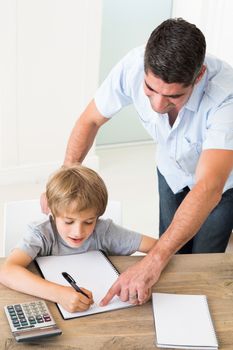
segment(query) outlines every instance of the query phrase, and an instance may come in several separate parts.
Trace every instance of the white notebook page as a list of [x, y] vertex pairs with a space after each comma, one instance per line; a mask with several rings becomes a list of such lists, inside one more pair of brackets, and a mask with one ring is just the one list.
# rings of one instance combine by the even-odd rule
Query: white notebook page
[[165, 347], [193, 349], [217, 349], [218, 345], [211, 318], [207, 302], [206, 296], [202, 295], [185, 295], [161, 293], [153, 293], [152, 299], [153, 301], [153, 310], [156, 330], [157, 344], [161, 347]]
[[114, 268], [104, 255], [99, 251], [90, 251], [85, 253], [72, 255], [60, 256], [46, 256], [37, 258], [36, 261], [40, 268], [45, 279], [66, 286], [70, 286], [70, 284], [66, 281], [62, 275], [62, 272], [68, 272], [74, 279], [79, 287], [83, 287], [93, 292], [94, 305], [91, 306], [89, 310], [82, 312], [69, 313], [59, 303], [58, 306], [62, 314], [65, 319], [79, 317], [111, 310], [133, 306], [126, 302], [122, 302], [118, 297], [114, 297], [110, 303], [104, 307], [100, 307], [99, 303], [105, 295], [112, 284], [116, 281], [118, 274], [114, 269]]

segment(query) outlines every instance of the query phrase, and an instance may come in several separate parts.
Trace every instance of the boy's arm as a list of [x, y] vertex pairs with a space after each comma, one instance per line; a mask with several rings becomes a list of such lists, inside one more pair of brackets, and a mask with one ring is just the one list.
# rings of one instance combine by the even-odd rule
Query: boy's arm
[[151, 237], [144, 235], [142, 235], [142, 239], [140, 245], [138, 249], [138, 251], [144, 253], [148, 253], [152, 247], [154, 247], [158, 240], [159, 239], [155, 239]]
[[93, 302], [92, 295], [90, 291], [83, 289], [89, 296], [89, 299], [80, 293], [78, 293], [71, 287], [64, 286], [50, 282], [35, 274], [29, 271], [26, 267], [32, 262], [32, 258], [20, 249], [14, 249], [4, 264], [0, 272], [0, 282], [10, 288], [28, 294], [55, 302], [61, 304], [64, 308], [70, 312], [81, 311], [87, 310]]

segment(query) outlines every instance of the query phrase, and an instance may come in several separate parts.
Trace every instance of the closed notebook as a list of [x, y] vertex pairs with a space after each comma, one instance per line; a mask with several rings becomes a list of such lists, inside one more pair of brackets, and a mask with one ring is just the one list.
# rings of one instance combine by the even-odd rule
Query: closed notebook
[[158, 293], [153, 293], [152, 297], [154, 318], [156, 333], [156, 343], [158, 347], [165, 348], [190, 349], [196, 349], [211, 350], [218, 349], [218, 344], [206, 297], [205, 295], [187, 295]]
[[116, 295], [105, 307], [100, 307], [99, 303], [112, 285], [118, 277], [119, 273], [107, 257], [100, 251], [90, 251], [85, 253], [79, 254], [60, 256], [45, 256], [36, 258], [36, 262], [44, 278], [50, 281], [66, 286], [70, 286], [68, 282], [63, 277], [61, 272], [66, 272], [73, 277], [79, 287], [83, 287], [93, 292], [94, 304], [87, 311], [81, 312], [70, 313], [64, 309], [61, 305], [57, 304], [58, 307], [64, 319], [67, 319], [84, 316], [132, 306], [132, 305], [126, 302], [122, 302]]

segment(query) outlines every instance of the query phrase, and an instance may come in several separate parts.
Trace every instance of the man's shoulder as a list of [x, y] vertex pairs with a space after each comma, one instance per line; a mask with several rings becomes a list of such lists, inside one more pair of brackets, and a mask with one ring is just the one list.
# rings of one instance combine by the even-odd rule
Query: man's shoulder
[[208, 54], [207, 54], [204, 62], [207, 66], [208, 80], [210, 82], [214, 81], [215, 82], [222, 85], [227, 84], [229, 81], [232, 88], [233, 68], [230, 64], [229, 64], [223, 60], [220, 59], [212, 55]]
[[145, 45], [143, 45], [132, 49], [123, 57], [121, 61], [124, 66], [128, 68], [126, 69], [142, 69], [144, 65], [144, 57]]
[[215, 101], [219, 104], [229, 98], [232, 99], [233, 91], [233, 87], [232, 83], [233, 79], [233, 67], [226, 62], [212, 55], [207, 55], [205, 61], [207, 68], [208, 81], [205, 90], [210, 99]]
[[136, 47], [130, 50], [126, 56], [128, 56], [129, 59], [132, 59], [136, 57], [139, 59], [144, 59], [145, 45], [141, 45], [141, 46]]

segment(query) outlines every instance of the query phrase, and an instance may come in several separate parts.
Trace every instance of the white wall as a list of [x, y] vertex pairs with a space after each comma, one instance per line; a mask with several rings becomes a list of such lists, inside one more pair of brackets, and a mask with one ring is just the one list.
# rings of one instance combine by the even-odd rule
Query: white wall
[[232, 41], [233, 23], [232, 19], [233, 7], [233, 1], [231, 0], [173, 0], [173, 6], [172, 17], [182, 17], [188, 21], [196, 24], [203, 32], [206, 38], [208, 52], [215, 55], [233, 65], [233, 48]]
[[[83, 1], [71, 0], [0, 0], [0, 165], [0, 185], [18, 182], [34, 182], [47, 177], [51, 170], [62, 163], [69, 134], [77, 117], [83, 109], [97, 87], [98, 83], [101, 19], [101, 0], [87, 0]], [[88, 164], [95, 167], [97, 159], [92, 148]]]

